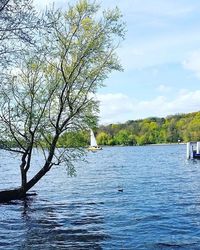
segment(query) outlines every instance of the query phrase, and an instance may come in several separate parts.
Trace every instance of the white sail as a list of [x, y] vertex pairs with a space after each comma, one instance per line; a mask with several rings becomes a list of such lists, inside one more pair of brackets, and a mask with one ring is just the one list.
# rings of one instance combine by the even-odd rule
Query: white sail
[[90, 131], [90, 146], [93, 147], [97, 147], [97, 143], [93, 132], [91, 128]]

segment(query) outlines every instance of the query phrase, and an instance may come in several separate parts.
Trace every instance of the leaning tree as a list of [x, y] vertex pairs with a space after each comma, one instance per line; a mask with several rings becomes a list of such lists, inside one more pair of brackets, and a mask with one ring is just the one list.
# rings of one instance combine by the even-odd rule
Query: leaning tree
[[[1, 201], [14, 199], [24, 197], [29, 189], [33, 187], [53, 166], [65, 163], [70, 171], [74, 171], [73, 164], [73, 160], [80, 157], [83, 151], [77, 149], [60, 149], [57, 147], [60, 136], [67, 132], [76, 131], [88, 127], [93, 120], [97, 113], [98, 108], [98, 104], [95, 100], [95, 93], [112, 70], [122, 70], [116, 55], [116, 49], [124, 35], [124, 24], [121, 19], [121, 15], [118, 9], [110, 10], [101, 12], [100, 6], [95, 3], [91, 3], [86, 0], [81, 0], [72, 6], [68, 6], [68, 10], [64, 12], [59, 10], [55, 11], [49, 11], [46, 15], [46, 21], [52, 25], [42, 33], [40, 49], [30, 51], [23, 54], [23, 61], [18, 69], [18, 73], [7, 80], [0, 90], [0, 140], [5, 149], [20, 155], [21, 186], [13, 190], [0, 191], [0, 199]], [[27, 173], [33, 167], [33, 153], [37, 148], [39, 153], [43, 153], [43, 163], [33, 177], [28, 180]]]

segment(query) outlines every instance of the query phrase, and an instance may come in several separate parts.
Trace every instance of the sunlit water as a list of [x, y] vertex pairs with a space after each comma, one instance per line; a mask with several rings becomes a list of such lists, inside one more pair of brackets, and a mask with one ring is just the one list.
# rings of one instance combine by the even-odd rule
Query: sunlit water
[[[200, 161], [185, 161], [186, 149], [184, 145], [172, 145], [167, 146], [125, 147], [107, 147], [96, 153], [88, 153], [87, 162], [76, 163], [77, 169], [77, 177], [68, 177], [64, 167], [54, 169], [32, 189], [39, 194], [22, 201], [17, 201], [0, 205], [0, 249], [45, 249], [115, 249], [200, 249]], [[20, 183], [17, 159], [12, 157], [6, 152], [0, 150], [0, 174], [1, 178], [0, 189], [12, 187], [17, 187]], [[40, 162], [39, 155], [34, 164], [39, 166]], [[118, 192], [121, 188], [124, 192]]]

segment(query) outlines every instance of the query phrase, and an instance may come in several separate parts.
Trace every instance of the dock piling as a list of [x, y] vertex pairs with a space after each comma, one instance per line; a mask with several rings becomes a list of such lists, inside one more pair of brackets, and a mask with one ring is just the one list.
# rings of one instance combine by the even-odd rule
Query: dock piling
[[199, 154], [200, 152], [200, 142], [197, 142], [197, 144], [196, 153]]
[[192, 141], [193, 142], [187, 142], [187, 159], [200, 159], [200, 141], [196, 142]]
[[187, 142], [187, 159], [190, 159], [191, 155], [190, 148], [190, 142]]

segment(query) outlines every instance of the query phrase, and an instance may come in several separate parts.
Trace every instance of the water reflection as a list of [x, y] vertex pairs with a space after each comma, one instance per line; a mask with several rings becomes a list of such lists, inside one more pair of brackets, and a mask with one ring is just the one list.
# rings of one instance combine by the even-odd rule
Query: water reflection
[[20, 248], [23, 249], [34, 249], [38, 248], [49, 249], [102, 249], [102, 243], [108, 237], [105, 233], [103, 228], [104, 222], [103, 216], [98, 213], [98, 204], [92, 202], [84, 203], [75, 202], [71, 203], [58, 203], [52, 204], [45, 200], [37, 202], [37, 198], [30, 197], [32, 198], [25, 199], [21, 204], [21, 214], [23, 219], [25, 232], [21, 239], [22, 242]]

